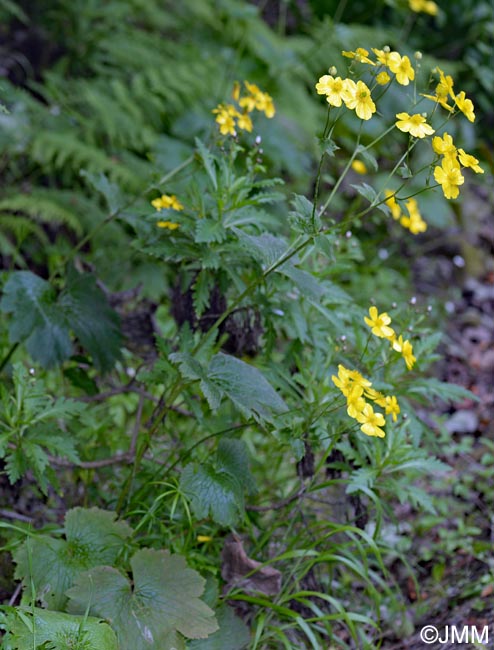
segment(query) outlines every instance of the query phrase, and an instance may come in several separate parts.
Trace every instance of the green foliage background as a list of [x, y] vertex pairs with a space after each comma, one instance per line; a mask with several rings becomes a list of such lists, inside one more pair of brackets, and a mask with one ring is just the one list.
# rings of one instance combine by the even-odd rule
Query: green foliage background
[[[312, 87], [345, 50], [382, 45], [424, 51], [423, 71], [439, 62], [475, 100], [482, 137], [467, 123], [452, 131], [470, 151], [491, 164], [487, 126], [491, 124], [493, 80], [488, 47], [494, 25], [488, 3], [452, 3], [435, 18], [411, 13], [406, 2], [268, 2], [259, 7], [241, 0], [143, 0], [17, 2], [0, 0], [0, 99], [8, 111], [0, 113], [0, 215], [2, 395], [0, 454], [3, 475], [12, 484], [20, 481], [42, 506], [41, 529], [0, 521], [3, 549], [12, 553], [23, 592], [21, 602], [4, 608], [1, 622], [6, 648], [189, 648], [193, 650], [257, 648], [378, 647], [383, 634], [409, 635], [406, 603], [392, 571], [397, 562], [414, 576], [406, 556], [414, 533], [397, 525], [394, 507], [403, 502], [433, 519], [449, 507], [423, 489], [423, 477], [449, 471], [436, 457], [442, 444], [416, 411], [436, 397], [454, 402], [473, 395], [426, 376], [441, 337], [424, 307], [411, 304], [409, 259], [422, 249], [386, 227], [380, 212], [346, 225], [345, 215], [368, 206], [369, 186], [343, 187], [327, 216], [328, 231], [320, 236], [312, 204], [325, 112]], [[353, 430], [330, 379], [340, 361], [356, 363], [381, 391], [394, 390], [407, 417], [389, 431], [383, 446]], [[276, 100], [276, 119], [257, 118], [251, 139], [230, 146], [218, 140], [211, 109], [229, 98], [234, 80], [255, 82]], [[372, 299], [390, 310], [401, 331], [412, 331], [419, 371], [409, 375], [382, 345], [369, 341], [361, 319]], [[281, 572], [276, 593], [226, 581], [220, 553], [228, 534], [241, 535], [251, 556]], [[159, 236], [150, 202], [164, 191], [189, 198], [176, 239]], [[323, 187], [332, 187], [352, 150], [358, 127], [347, 119], [322, 177]], [[461, 219], [461, 201], [453, 210], [436, 191], [426, 202], [436, 232]], [[362, 158], [370, 168], [398, 151], [399, 142], [365, 153], [385, 120], [378, 116], [362, 139]], [[387, 104], [394, 110], [400, 96], [392, 93]], [[177, 601], [171, 594], [187, 585]]]

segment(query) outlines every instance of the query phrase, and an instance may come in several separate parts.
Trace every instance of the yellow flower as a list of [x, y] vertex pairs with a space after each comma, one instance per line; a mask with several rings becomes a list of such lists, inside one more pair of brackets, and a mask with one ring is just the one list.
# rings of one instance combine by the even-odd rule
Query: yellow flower
[[402, 56], [397, 52], [391, 52], [388, 61], [388, 67], [396, 76], [398, 83], [405, 86], [409, 84], [409, 82], [414, 80], [415, 76], [415, 73], [408, 56]]
[[384, 407], [386, 403], [386, 399], [384, 395], [378, 391], [372, 388], [367, 388], [365, 391], [365, 395], [368, 397], [377, 404], [382, 407]]
[[347, 397], [347, 414], [351, 417], [355, 419], [362, 411], [366, 403], [365, 399], [362, 396], [362, 391], [359, 386], [354, 386]]
[[197, 542], [202, 543], [204, 543], [212, 541], [213, 539], [211, 536], [207, 535], [197, 535]]
[[390, 77], [386, 71], [383, 71], [376, 75], [376, 82], [380, 85], [385, 85], [389, 82], [391, 78]]
[[391, 319], [387, 313], [378, 314], [378, 309], [374, 306], [369, 307], [369, 317], [364, 317], [364, 321], [371, 329], [372, 334], [378, 337], [389, 339], [395, 336], [394, 330], [388, 325], [391, 323]]
[[351, 96], [345, 102], [348, 109], [355, 109], [357, 116], [363, 120], [369, 120], [376, 111], [376, 107], [371, 97], [371, 92], [365, 83], [359, 80], [355, 85], [355, 89], [350, 85], [347, 86], [351, 93]]
[[423, 12], [433, 16], [438, 14], [438, 5], [434, 1], [430, 0], [409, 0], [409, 6], [412, 11], [417, 12]]
[[384, 416], [380, 413], [375, 412], [370, 404], [366, 403], [361, 413], [356, 418], [361, 425], [361, 429], [366, 435], [376, 437], [385, 437], [385, 432], [380, 427], [385, 426], [385, 421]]
[[367, 57], [369, 53], [366, 49], [362, 48], [358, 48], [354, 51], [342, 51], [342, 55], [348, 58], [353, 58], [357, 61], [361, 63], [366, 63], [374, 66], [376, 64], [372, 60]]
[[461, 91], [455, 98], [456, 105], [459, 109], [467, 118], [470, 122], [474, 122], [475, 118], [474, 107], [473, 102], [465, 96], [465, 92]]
[[240, 129], [245, 130], [249, 132], [252, 132], [253, 126], [252, 121], [250, 117], [247, 113], [239, 113], [237, 119], [237, 125]]
[[459, 158], [461, 165], [465, 167], [470, 168], [476, 173], [484, 173], [484, 170], [480, 167], [478, 159], [471, 155], [466, 153], [461, 147], [458, 151]]
[[232, 99], [236, 102], [238, 102], [240, 98], [240, 93], [241, 87], [239, 82], [235, 81], [233, 85], [232, 94]]
[[168, 221], [158, 221], [156, 225], [158, 226], [156, 227], [172, 230], [179, 228], [179, 224]]
[[351, 165], [351, 168], [357, 173], [363, 175], [367, 173], [367, 168], [365, 164], [362, 161], [358, 160], [354, 160]]
[[349, 394], [353, 384], [350, 378], [350, 374], [348, 369], [346, 369], [343, 365], [339, 364], [338, 369], [338, 376], [333, 375], [332, 378], [333, 383], [339, 388], [342, 393], [346, 396]]
[[444, 133], [443, 137], [435, 136], [432, 140], [432, 147], [435, 153], [448, 157], [456, 157], [457, 151], [452, 138], [448, 133]]
[[434, 133], [434, 129], [429, 125], [427, 123], [425, 118], [420, 114], [409, 115], [408, 113], [403, 112], [395, 115], [399, 119], [396, 123], [396, 127], [403, 132], [407, 132], [411, 135], [418, 138], [423, 138]]
[[372, 48], [373, 53], [375, 54], [377, 59], [379, 63], [387, 67], [389, 66], [389, 61], [390, 53], [389, 48], [385, 50], [378, 49], [374, 48]]
[[386, 415], [391, 414], [394, 422], [398, 421], [397, 420], [397, 416], [400, 412], [400, 408], [395, 396], [385, 396], [385, 402], [384, 406]]
[[413, 353], [413, 348], [411, 343], [407, 340], [404, 340], [402, 348], [402, 355], [404, 359], [408, 370], [412, 369], [416, 361], [416, 359]]
[[176, 211], [180, 211], [184, 209], [183, 205], [180, 202], [175, 195], [169, 195], [163, 194], [160, 198], [154, 199], [151, 203], [155, 209], [159, 211], [163, 209], [171, 209]]
[[393, 219], [397, 220], [401, 217], [402, 213], [401, 209], [399, 205], [396, 201], [394, 197], [394, 191], [387, 189], [385, 191], [386, 200], [385, 198], [385, 203], [390, 209]]
[[348, 370], [348, 375], [351, 380], [357, 385], [363, 388], [369, 387], [373, 384], [364, 377], [359, 371], [355, 370]]
[[413, 355], [413, 348], [411, 343], [407, 340], [403, 340], [402, 334], [392, 342], [392, 346], [394, 350], [401, 353], [405, 361], [408, 370], [411, 370], [417, 359]]
[[216, 108], [211, 111], [216, 115], [215, 121], [220, 125], [220, 133], [223, 135], [229, 135], [236, 136], [235, 125], [235, 118], [238, 114], [238, 113], [234, 106], [221, 104]]
[[343, 100], [348, 94], [346, 80], [342, 80], [339, 76], [335, 78], [330, 75], [325, 75], [320, 78], [318, 84], [316, 84], [316, 89], [319, 94], [326, 94], [326, 101], [331, 105], [337, 107], [341, 106]]
[[412, 234], [418, 234], [427, 230], [427, 223], [422, 218], [418, 209], [417, 201], [412, 197], [405, 203], [409, 216], [403, 215], [400, 220], [401, 225], [406, 228], [409, 229]]
[[445, 198], [450, 199], [454, 199], [458, 197], [459, 193], [458, 187], [464, 183], [464, 178], [461, 173], [458, 163], [453, 158], [444, 157], [441, 166], [436, 166], [434, 170], [434, 177], [437, 183], [441, 184]]
[[245, 88], [249, 94], [246, 96], [238, 100], [239, 105], [248, 112], [251, 112], [255, 109], [265, 113], [266, 117], [271, 118], [275, 115], [275, 109], [273, 101], [270, 95], [260, 90], [258, 86], [247, 81], [244, 81]]

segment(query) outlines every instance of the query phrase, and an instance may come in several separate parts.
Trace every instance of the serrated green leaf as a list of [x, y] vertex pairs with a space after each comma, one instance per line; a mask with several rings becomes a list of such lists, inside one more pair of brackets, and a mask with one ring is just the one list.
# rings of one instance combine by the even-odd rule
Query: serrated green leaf
[[97, 287], [94, 277], [88, 274], [80, 274], [70, 268], [67, 277], [67, 284], [59, 299], [59, 304], [65, 315], [68, 324], [74, 332], [84, 347], [91, 355], [96, 366], [103, 371], [111, 369], [120, 355], [121, 339], [118, 316], [110, 307], [103, 292]]
[[4, 288], [4, 293], [0, 303], [0, 309], [4, 312], [13, 314], [9, 330], [9, 339], [11, 343], [25, 342], [29, 354], [44, 367], [49, 367], [60, 363], [72, 354], [72, 346], [65, 317], [56, 304], [56, 293], [48, 282], [28, 271], [18, 271], [11, 274]]
[[217, 467], [226, 471], [237, 478], [245, 490], [249, 493], [255, 492], [256, 486], [249, 468], [249, 456], [247, 446], [243, 440], [222, 438], [219, 443], [216, 456], [216, 461]]
[[274, 415], [285, 412], [287, 407], [284, 401], [278, 394], [260, 371], [256, 368], [235, 357], [221, 353], [212, 358], [208, 368], [208, 380], [221, 389], [246, 416], [271, 421]]
[[263, 233], [257, 236], [248, 235], [239, 229], [233, 228], [241, 243], [253, 258], [266, 267], [270, 267], [281, 259], [288, 249], [288, 244], [283, 238], [275, 236], [270, 233]]
[[210, 301], [210, 294], [215, 282], [213, 275], [203, 268], [198, 274], [192, 286], [192, 290], [194, 309], [197, 317], [200, 318], [203, 314]]
[[9, 641], [12, 645], [13, 650], [35, 650], [42, 647], [52, 650], [118, 650], [117, 639], [114, 632], [109, 625], [98, 618], [72, 615], [64, 613], [44, 610], [39, 608], [29, 609], [24, 607], [15, 609], [15, 614], [10, 617], [12, 624], [9, 633]]
[[376, 159], [370, 152], [367, 147], [362, 145], [358, 145], [356, 149], [356, 153], [362, 156], [367, 163], [369, 164], [373, 171], [378, 172], [378, 164]]
[[62, 610], [66, 602], [65, 591], [72, 585], [75, 578], [80, 572], [98, 565], [113, 562], [124, 545], [126, 539], [131, 533], [130, 527], [124, 522], [115, 522], [116, 514], [95, 508], [88, 509], [74, 508], [67, 513], [65, 520], [65, 530], [66, 540], [56, 539], [46, 536], [39, 536], [27, 539], [15, 553], [14, 558], [17, 565], [15, 574], [18, 579], [22, 579], [25, 587], [33, 584], [38, 598], [44, 606]]
[[433, 397], [437, 397], [445, 401], [460, 401], [464, 399], [469, 399], [479, 401], [479, 397], [467, 389], [461, 386], [447, 382], [444, 382], [432, 377], [430, 378], [420, 378], [415, 380], [407, 389], [408, 396], [421, 395], [429, 398]]
[[200, 362], [190, 355], [185, 353], [173, 353], [168, 356], [171, 362], [179, 365], [179, 369], [182, 376], [187, 379], [200, 380], [200, 387], [209, 404], [210, 408], [215, 411], [219, 408], [223, 395], [223, 391], [209, 380], [207, 372]]
[[225, 526], [234, 525], [243, 511], [244, 507], [242, 486], [235, 476], [222, 469], [217, 469], [211, 465], [191, 463], [183, 470], [180, 480], [180, 489], [190, 501], [195, 516], [200, 520], [210, 516], [218, 523]]
[[371, 203], [378, 203], [378, 195], [375, 189], [366, 183], [363, 183], [359, 185], [352, 184], [351, 187], [355, 189], [358, 193], [368, 200]]
[[125, 203], [125, 200], [119, 187], [116, 183], [111, 182], [104, 173], [92, 173], [86, 170], [82, 169], [79, 174], [87, 180], [92, 187], [102, 194], [112, 214], [116, 214], [122, 208]]
[[28, 271], [20, 271], [12, 273], [5, 286], [0, 308], [4, 312], [13, 314], [8, 334], [11, 343], [25, 342], [29, 354], [45, 368], [61, 363], [72, 354], [72, 345], [69, 332], [71, 328], [93, 357], [96, 365], [103, 370], [111, 368], [119, 355], [121, 342], [117, 316], [109, 306], [104, 295], [96, 285], [94, 278], [89, 275], [81, 275], [71, 268], [67, 277], [67, 286], [59, 296], [48, 282]]
[[214, 157], [211, 154], [200, 139], [195, 138], [195, 143], [200, 157], [203, 163], [205, 169], [212, 183], [215, 190], [217, 189], [217, 177]]
[[215, 242], [219, 243], [225, 240], [226, 236], [226, 232], [221, 222], [206, 218], [196, 221], [195, 236], [195, 241], [198, 243], [208, 243]]
[[314, 204], [302, 195], [294, 194], [291, 203], [293, 210], [289, 212], [289, 220], [297, 231], [312, 234], [316, 234], [319, 230], [321, 226], [320, 218], [314, 210]]
[[201, 464], [191, 463], [183, 471], [180, 482], [181, 491], [190, 499], [193, 511], [199, 520], [210, 516], [221, 525], [233, 525], [244, 511], [244, 492], [251, 493], [255, 492], [255, 484], [249, 468], [249, 461], [247, 448], [244, 442], [240, 440], [223, 438], [219, 443], [214, 463]]
[[70, 599], [69, 611], [82, 614], [88, 610], [90, 614], [109, 620], [117, 635], [120, 650], [181, 650], [185, 648], [184, 636], [190, 638], [205, 638], [218, 629], [214, 613], [200, 598], [204, 590], [204, 579], [195, 571], [187, 567], [185, 559], [179, 555], [171, 555], [164, 550], [143, 549], [135, 553], [130, 562], [132, 571], [132, 581], [111, 566], [99, 566], [78, 576], [75, 585], [67, 593]]
[[249, 628], [237, 617], [232, 609], [226, 605], [222, 605], [215, 612], [220, 629], [204, 640], [195, 640], [188, 643], [188, 650], [243, 650], [249, 642], [250, 638]]

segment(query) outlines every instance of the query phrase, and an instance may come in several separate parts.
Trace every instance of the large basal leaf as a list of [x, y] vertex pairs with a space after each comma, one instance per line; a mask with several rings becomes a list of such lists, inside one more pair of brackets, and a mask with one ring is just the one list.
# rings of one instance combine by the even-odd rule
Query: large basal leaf
[[132, 582], [115, 568], [100, 566], [86, 572], [78, 577], [74, 586], [68, 591], [70, 612], [82, 613], [87, 611], [91, 614], [108, 620], [117, 634], [120, 650], [182, 650], [186, 647], [184, 637], [196, 639], [205, 637], [219, 629], [213, 611], [200, 598], [204, 590], [205, 580], [195, 571], [187, 567], [185, 559], [179, 555], [171, 555], [165, 550], [142, 549], [131, 558]]
[[25, 342], [30, 355], [44, 367], [49, 367], [60, 363], [72, 353], [72, 347], [65, 317], [63, 313], [56, 304], [56, 293], [48, 282], [28, 271], [18, 271], [11, 274], [4, 288], [4, 293], [0, 303], [0, 309], [4, 312], [13, 314], [9, 330], [9, 339], [11, 343]]
[[96, 618], [84, 616], [78, 616], [35, 608], [18, 608], [9, 618], [11, 625], [9, 630], [8, 641], [13, 650], [36, 650], [41, 647], [53, 650], [66, 650], [70, 648], [77, 650], [118, 650], [116, 635], [108, 624]]
[[226, 605], [222, 605], [216, 611], [216, 615], [219, 626], [219, 630], [204, 640], [195, 640], [188, 643], [188, 650], [243, 650], [249, 642], [250, 638], [249, 630], [242, 620], [236, 616], [232, 609]]
[[45, 536], [29, 537], [13, 555], [17, 566], [15, 574], [17, 579], [22, 579], [26, 588], [33, 584], [38, 598], [43, 605], [55, 609], [63, 609], [66, 602], [65, 592], [72, 584], [79, 573], [97, 565], [113, 563], [132, 531], [125, 522], [115, 522], [115, 513], [93, 508], [89, 509], [75, 508], [67, 513], [65, 520], [65, 540]]
[[208, 370], [208, 379], [221, 389], [246, 416], [271, 421], [274, 415], [282, 413], [287, 410], [286, 404], [259, 370], [235, 357], [221, 353], [212, 358]]

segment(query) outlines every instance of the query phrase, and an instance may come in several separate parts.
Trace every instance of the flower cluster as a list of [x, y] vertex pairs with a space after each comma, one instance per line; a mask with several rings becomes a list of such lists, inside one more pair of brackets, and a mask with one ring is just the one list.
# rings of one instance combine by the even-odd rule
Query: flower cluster
[[[454, 81], [450, 75], [446, 75], [438, 66], [435, 70], [439, 77], [439, 82], [436, 87], [436, 91], [435, 95], [426, 94], [422, 94], [422, 96], [437, 103], [450, 112], [453, 112], [456, 107], [468, 120], [473, 123], [475, 120], [475, 115], [473, 102], [467, 97], [464, 90], [455, 95], [454, 88]], [[448, 101], [454, 102], [452, 107]]]
[[[151, 205], [158, 211], [166, 209], [170, 209], [176, 211], [180, 211], [184, 209], [184, 207], [180, 202], [175, 195], [168, 195], [164, 194], [159, 197], [151, 201]], [[157, 227], [172, 230], [179, 228], [179, 224], [169, 221], [165, 221], [161, 220], [156, 223]]]
[[396, 200], [394, 194], [391, 190], [385, 190], [385, 203], [390, 209], [393, 219], [399, 221], [402, 226], [407, 229], [413, 234], [418, 234], [427, 231], [427, 223], [423, 220], [419, 210], [417, 201], [412, 197], [405, 202], [405, 207], [408, 214], [402, 211], [401, 207]]
[[357, 370], [350, 370], [339, 364], [338, 369], [338, 376], [332, 375], [332, 381], [347, 399], [347, 414], [359, 422], [362, 430], [366, 435], [376, 437], [384, 437], [385, 433], [382, 428], [385, 424], [384, 414], [375, 411], [368, 399], [384, 409], [386, 415], [391, 414], [393, 421], [397, 421], [397, 416], [401, 411], [395, 396], [386, 396], [372, 388], [372, 383], [361, 375]]
[[438, 136], [434, 137], [432, 141], [432, 146], [435, 153], [442, 157], [441, 166], [437, 165], [434, 169], [434, 177], [437, 183], [441, 185], [444, 195], [448, 199], [455, 199], [459, 194], [459, 186], [464, 183], [464, 178], [461, 172], [461, 167], [470, 168], [476, 173], [484, 173], [484, 170], [480, 167], [478, 159], [471, 155], [466, 153], [463, 149], [457, 149], [451, 136], [446, 131], [442, 137]]
[[[363, 48], [358, 48], [354, 51], [342, 51], [343, 56], [354, 59], [360, 63], [365, 63], [374, 66], [383, 66], [393, 73], [398, 83], [405, 86], [415, 79], [415, 72], [408, 56], [401, 56], [399, 52], [390, 50], [388, 46], [382, 49], [371, 48], [376, 58], [376, 62], [369, 58], [369, 52]], [[388, 83], [391, 79], [388, 73], [384, 70], [376, 73], [376, 81], [381, 85]]]
[[260, 90], [257, 85], [244, 80], [244, 86], [247, 94], [242, 95], [240, 83], [235, 82], [232, 97], [237, 105], [231, 104], [220, 104], [212, 111], [216, 116], [215, 121], [219, 126], [221, 135], [230, 135], [235, 136], [238, 129], [251, 132], [253, 128], [252, 120], [249, 114], [256, 110], [264, 113], [269, 118], [275, 117], [275, 109], [273, 101], [270, 95]]
[[316, 85], [317, 94], [326, 95], [326, 101], [332, 106], [339, 107], [344, 103], [347, 108], [355, 111], [358, 117], [364, 120], [369, 120], [376, 111], [376, 107], [372, 99], [370, 90], [366, 84], [362, 81], [356, 82], [349, 78], [344, 79], [330, 75], [323, 75]]
[[404, 340], [402, 335], [397, 336], [396, 332], [390, 327], [391, 319], [386, 312], [379, 314], [375, 306], [369, 307], [369, 317], [364, 317], [364, 321], [371, 329], [372, 334], [380, 338], [384, 338], [388, 340], [395, 351], [401, 353], [405, 361], [408, 370], [412, 369], [416, 359], [413, 353], [413, 347], [409, 340]]

